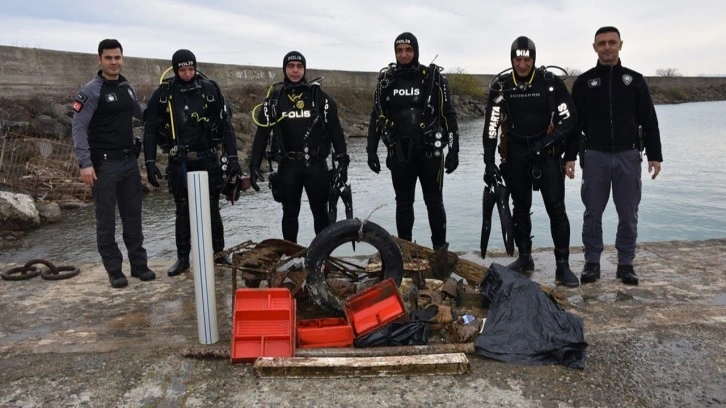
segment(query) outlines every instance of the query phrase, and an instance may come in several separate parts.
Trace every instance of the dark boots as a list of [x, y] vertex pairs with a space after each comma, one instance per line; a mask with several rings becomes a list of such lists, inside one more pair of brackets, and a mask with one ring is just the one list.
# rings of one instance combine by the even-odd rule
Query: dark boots
[[429, 263], [433, 277], [442, 281], [447, 279], [451, 276], [452, 270], [457, 261], [457, 258], [450, 259], [448, 250], [449, 244], [445, 243], [442, 245], [433, 245], [434, 252], [429, 259]]
[[122, 288], [128, 286], [128, 280], [121, 271], [114, 271], [108, 273], [110, 283], [113, 288]]
[[567, 259], [557, 259], [556, 264], [555, 280], [557, 285], [563, 285], [567, 287], [578, 287], [579, 283], [578, 279], [575, 274], [571, 270]]
[[623, 283], [627, 285], [638, 285], [639, 281], [638, 277], [635, 273], [632, 265], [622, 265], [618, 264], [616, 272], [616, 277], [622, 280]]
[[535, 267], [533, 259], [531, 255], [531, 241], [526, 244], [518, 245], [518, 258], [513, 262], [508, 265], [507, 264], [507, 268], [517, 272], [525, 275], [530, 274], [534, 271]]
[[229, 256], [221, 256], [216, 258], [215, 259], [215, 264], [228, 266], [232, 266], [234, 264]]
[[175, 264], [170, 267], [167, 273], [169, 277], [176, 276], [189, 269], [190, 265], [188, 256], [186, 257], [179, 257]]
[[146, 266], [137, 268], [131, 267], [131, 276], [139, 279], [142, 281], [148, 281], [156, 279], [156, 274]]
[[587, 283], [591, 283], [595, 282], [600, 279], [600, 263], [587, 262], [584, 267], [581, 274], [581, 281], [583, 284]]

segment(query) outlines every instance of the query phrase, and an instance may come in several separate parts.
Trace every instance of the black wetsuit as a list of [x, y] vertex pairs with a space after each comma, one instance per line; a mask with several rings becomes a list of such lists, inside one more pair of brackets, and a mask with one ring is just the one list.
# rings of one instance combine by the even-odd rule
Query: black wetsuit
[[280, 178], [280, 199], [283, 207], [282, 230], [284, 240], [296, 242], [299, 228], [298, 218], [301, 207], [302, 191], [305, 190], [313, 216], [316, 235], [329, 224], [327, 204], [329, 188], [329, 173], [326, 159], [331, 152], [331, 142], [336, 156], [347, 155], [345, 138], [340, 124], [336, 103], [316, 84], [309, 84], [304, 81], [297, 84], [287, 82], [272, 91], [270, 97], [265, 100], [257, 115], [256, 121], [264, 126], [258, 126], [254, 139], [250, 163], [251, 171], [256, 171], [260, 167], [269, 138], [273, 137], [271, 148], [279, 165], [277, 171]]
[[115, 239], [115, 213], [117, 205], [123, 228], [123, 240], [126, 246], [132, 271], [147, 271], [147, 253], [143, 246], [143, 236], [141, 220], [142, 206], [142, 187], [134, 147], [132, 116], [141, 120], [143, 109], [130, 82], [122, 76], [116, 81], [104, 79], [99, 71], [97, 76], [82, 88], [75, 98], [72, 134], [78, 163], [82, 169], [93, 165], [97, 177], [92, 188], [96, 211], [96, 231], [98, 250], [105, 268], [109, 274], [121, 274], [123, 258]]
[[[540, 190], [546, 210], [549, 216], [551, 233], [555, 248], [556, 259], [567, 260], [569, 255], [570, 226], [566, 211], [564, 199], [565, 190], [562, 158], [566, 144], [571, 147], [577, 140], [570, 136], [577, 123], [577, 119], [572, 100], [563, 82], [555, 74], [538, 72], [526, 78], [513, 78], [512, 73], [504, 74], [500, 79], [501, 92], [490, 90], [487, 104], [483, 137], [486, 166], [494, 163], [494, 154], [497, 145], [498, 127], [502, 125], [502, 132], [506, 132], [508, 154], [500, 166], [513, 200], [514, 240], [521, 254], [529, 254], [531, 247], [531, 209], [533, 188]], [[550, 124], [554, 126], [549, 136], [547, 131]]]
[[[451, 102], [447, 79], [438, 72], [438, 68], [427, 67], [416, 64], [411, 67], [391, 67], [381, 74], [374, 99], [374, 107], [369, 124], [367, 150], [369, 155], [376, 154], [381, 137], [388, 148], [386, 165], [391, 172], [392, 181], [396, 196], [396, 223], [398, 237], [412, 241], [416, 180], [420, 181], [429, 221], [433, 247], [439, 248], [446, 244], [446, 215], [443, 200], [444, 155], [442, 149], [448, 145], [458, 153], [458, 129], [456, 113]], [[434, 146], [432, 137], [438, 131], [443, 135], [442, 146]], [[427, 106], [433, 110], [427, 112]]]
[[[210, 81], [198, 76], [186, 83], [175, 77], [169, 83], [158, 88], [150, 98], [150, 102], [145, 114], [146, 121], [145, 132], [145, 158], [148, 167], [150, 161], [155, 161], [157, 144], [170, 154], [166, 171], [169, 191], [173, 194], [176, 208], [175, 230], [177, 251], [179, 259], [188, 259], [191, 248], [191, 237], [188, 195], [186, 180], [186, 173], [192, 171], [207, 171], [210, 197], [210, 213], [213, 251], [217, 253], [224, 250], [225, 246], [223, 224], [220, 213], [219, 198], [224, 182], [217, 149], [220, 143], [228, 158], [237, 160], [236, 140], [229, 116], [226, 111], [223, 96], [217, 86]], [[172, 108], [175, 127], [173, 137], [171, 131], [168, 103], [170, 99]]]

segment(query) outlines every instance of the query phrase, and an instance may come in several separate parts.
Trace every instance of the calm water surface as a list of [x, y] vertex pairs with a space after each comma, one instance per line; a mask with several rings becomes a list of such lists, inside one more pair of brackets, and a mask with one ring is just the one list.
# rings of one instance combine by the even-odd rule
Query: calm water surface
[[[639, 242], [722, 238], [726, 236], [726, 174], [722, 168], [726, 154], [726, 101], [671, 105], [660, 105], [656, 107], [660, 124], [664, 159], [661, 173], [655, 181], [647, 174], [647, 163], [643, 163], [643, 196], [639, 213]], [[448, 219], [448, 239], [452, 251], [478, 251], [482, 216], [481, 204], [483, 184], [483, 169], [481, 136], [484, 120], [478, 119], [461, 123], [461, 143], [460, 166], [454, 173], [445, 177], [444, 196]], [[33, 258], [42, 257], [58, 262], [99, 262], [95, 241], [95, 224], [93, 206], [65, 212], [63, 221], [29, 234], [30, 246], [0, 254], [0, 262], [23, 262]], [[348, 139], [351, 162], [349, 176], [354, 194], [354, 210], [357, 217], [368, 218], [395, 234], [395, 206], [389, 171], [385, 167], [379, 175], [371, 172], [366, 165], [365, 138]], [[247, 240], [260, 241], [264, 239], [281, 237], [281, 206], [273, 201], [265, 185], [260, 193], [246, 192], [234, 206], [224, 201], [222, 209], [228, 247]], [[170, 194], [163, 192], [146, 195], [144, 201], [145, 245], [151, 258], [175, 258], [174, 231], [174, 206]], [[581, 179], [578, 173], [575, 179], [566, 181], [566, 203], [571, 225], [571, 245], [580, 247], [583, 207], [579, 193]], [[534, 192], [532, 221], [534, 247], [552, 247], [548, 219], [538, 192]], [[419, 189], [415, 206], [416, 218], [413, 235], [418, 242], [430, 247], [430, 235], [425, 207]], [[298, 242], [307, 246], [314, 236], [310, 212], [304, 194]], [[604, 216], [604, 236], [606, 244], [614, 243], [617, 220], [614, 205], [610, 202]], [[495, 210], [489, 248], [502, 248], [498, 219]], [[373, 247], [358, 244], [357, 254], [373, 253]], [[117, 240], [123, 249], [119, 224]], [[344, 217], [342, 205], [339, 205], [339, 219]], [[348, 254], [353, 251], [348, 247], [338, 250]], [[385, 156], [382, 146], [379, 155], [382, 162]]]

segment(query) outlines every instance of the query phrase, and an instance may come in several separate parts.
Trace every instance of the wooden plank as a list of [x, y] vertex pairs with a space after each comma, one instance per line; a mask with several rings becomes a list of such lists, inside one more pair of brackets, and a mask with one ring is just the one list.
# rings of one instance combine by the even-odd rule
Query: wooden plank
[[[388, 356], [418, 355], [435, 354], [458, 353], [475, 354], [475, 344], [469, 343], [436, 344], [409, 346], [373, 347], [367, 348], [340, 347], [336, 348], [331, 347], [323, 348], [295, 349], [295, 357], [365, 357]], [[181, 353], [182, 357], [209, 359], [230, 359], [230, 350], [228, 345], [226, 346], [193, 346], [182, 349]]]
[[259, 377], [304, 378], [365, 377], [374, 377], [404, 375], [451, 375], [468, 373], [470, 369], [469, 361], [463, 353], [404, 356], [359, 357], [303, 357], [281, 358], [258, 358], [253, 366], [255, 374]]
[[409, 346], [374, 347], [364, 348], [321, 348], [295, 349], [295, 357], [365, 357], [388, 356], [420, 355], [433, 354], [460, 353], [472, 354], [476, 352], [474, 343], [454, 343], [450, 344], [436, 344]]

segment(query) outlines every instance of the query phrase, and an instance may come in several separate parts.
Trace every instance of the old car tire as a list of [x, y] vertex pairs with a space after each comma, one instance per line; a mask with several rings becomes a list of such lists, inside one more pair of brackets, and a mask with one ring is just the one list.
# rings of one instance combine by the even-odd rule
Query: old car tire
[[354, 218], [337, 222], [327, 227], [314, 238], [308, 249], [305, 265], [309, 273], [306, 281], [309, 294], [321, 308], [337, 316], [344, 316], [343, 306], [345, 299], [338, 296], [329, 286], [325, 278], [324, 266], [326, 260], [337, 247], [349, 242], [364, 242], [370, 244], [379, 252], [382, 263], [383, 279], [392, 278], [397, 286], [400, 285], [403, 275], [403, 261], [401, 251], [399, 247], [388, 232], [380, 226], [372, 222]]

